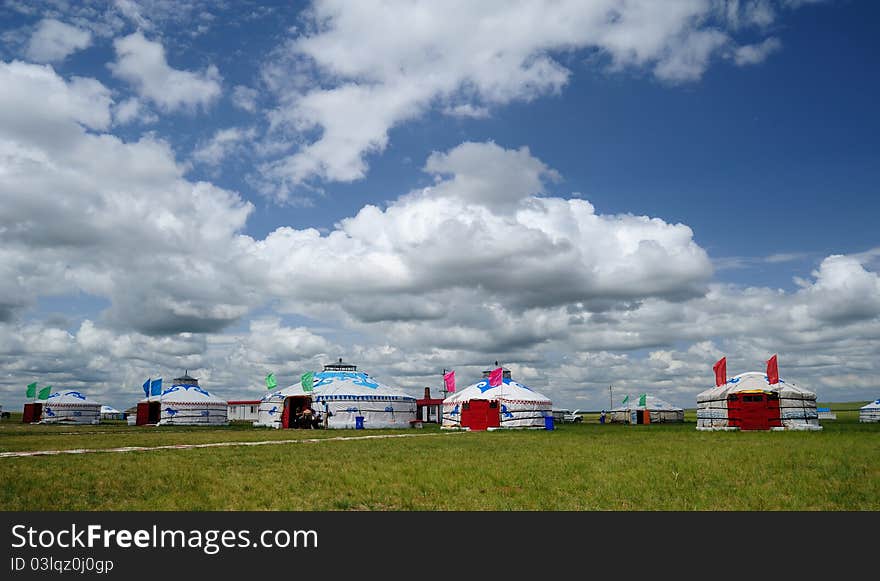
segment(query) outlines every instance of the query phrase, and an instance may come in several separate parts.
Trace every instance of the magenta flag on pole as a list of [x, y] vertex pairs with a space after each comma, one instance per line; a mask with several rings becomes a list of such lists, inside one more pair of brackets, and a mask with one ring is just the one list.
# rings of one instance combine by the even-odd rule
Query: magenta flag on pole
[[713, 369], [715, 374], [716, 382], [716, 386], [721, 386], [727, 383], [726, 374], [726, 357], [723, 357], [713, 365]]
[[767, 370], [768, 384], [773, 385], [779, 383], [778, 365], [777, 356], [775, 353], [767, 362]]
[[489, 386], [494, 387], [502, 384], [503, 378], [503, 368], [499, 367], [490, 372], [489, 379]]
[[452, 393], [450, 392], [455, 392], [455, 373], [453, 369], [444, 375], [444, 379], [445, 385], [447, 392]]

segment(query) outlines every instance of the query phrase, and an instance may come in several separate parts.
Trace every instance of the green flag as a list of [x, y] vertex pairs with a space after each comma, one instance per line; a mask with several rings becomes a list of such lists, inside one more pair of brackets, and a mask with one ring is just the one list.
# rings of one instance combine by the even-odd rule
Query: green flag
[[314, 373], [310, 371], [305, 373], [301, 376], [301, 384], [304, 391], [308, 392], [312, 391], [314, 382]]
[[37, 382], [33, 382], [35, 383], [28, 384], [27, 387], [26, 393], [26, 397], [32, 399], [36, 397], [36, 394]]
[[273, 373], [269, 373], [266, 377], [266, 385], [269, 390], [273, 389], [277, 386], [277, 382], [275, 378]]
[[627, 403], [629, 399], [629, 395], [626, 395], [622, 401], [622, 404], [626, 404]]
[[38, 399], [43, 400], [47, 400], [49, 397], [51, 392], [52, 386], [48, 385], [44, 387], [39, 391]]
[[640, 397], [639, 402], [639, 406], [644, 407], [646, 406], [646, 394], [641, 394]]

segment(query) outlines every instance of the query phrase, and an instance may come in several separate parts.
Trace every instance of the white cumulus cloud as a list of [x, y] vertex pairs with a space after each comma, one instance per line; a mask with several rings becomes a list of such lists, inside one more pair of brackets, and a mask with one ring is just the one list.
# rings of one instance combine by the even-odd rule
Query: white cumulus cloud
[[30, 38], [25, 51], [27, 57], [35, 62], [44, 63], [63, 61], [69, 55], [90, 45], [92, 40], [91, 32], [48, 17], [40, 21]]
[[211, 65], [201, 72], [194, 72], [176, 69], [168, 64], [164, 48], [160, 42], [149, 40], [139, 31], [114, 41], [117, 60], [109, 65], [114, 75], [132, 84], [140, 96], [153, 102], [166, 113], [183, 109], [194, 110], [198, 108], [206, 108], [221, 96], [221, 78], [216, 66]]

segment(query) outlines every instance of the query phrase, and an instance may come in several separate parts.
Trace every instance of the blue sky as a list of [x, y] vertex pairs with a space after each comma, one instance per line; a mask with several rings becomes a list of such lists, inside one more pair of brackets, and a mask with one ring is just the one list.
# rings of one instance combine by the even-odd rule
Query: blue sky
[[729, 373], [757, 370], [778, 352], [782, 377], [814, 390], [825, 402], [878, 398], [876, 354], [880, 345], [880, 246], [873, 221], [880, 212], [878, 146], [876, 5], [864, 2], [784, 0], [528, 3], [303, 3], [127, 2], [111, 3], [7, 3], [0, 7], [0, 108], [0, 240], [0, 404], [18, 408], [30, 381], [80, 389], [117, 407], [134, 403], [144, 379], [190, 369], [216, 394], [235, 399], [259, 396], [264, 375], [273, 371], [282, 384], [341, 355], [384, 382], [420, 395], [425, 385], [438, 389], [442, 369], [454, 368], [464, 384], [497, 359], [563, 408], [604, 408], [610, 383], [620, 394], [648, 392], [686, 407], [713, 381], [711, 363], [727, 355]]

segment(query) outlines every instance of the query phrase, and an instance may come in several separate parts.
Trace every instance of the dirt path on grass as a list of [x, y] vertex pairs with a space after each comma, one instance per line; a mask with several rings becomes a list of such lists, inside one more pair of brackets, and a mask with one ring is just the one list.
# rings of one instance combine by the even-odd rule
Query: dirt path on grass
[[105, 448], [50, 450], [18, 451], [0, 452], [0, 458], [39, 456], [70, 454], [103, 453], [146, 452], [151, 451], [196, 449], [218, 447], [251, 446], [292, 444], [307, 444], [327, 442], [395, 438], [429, 437], [440, 435], [448, 435], [468, 432], [456, 430], [442, 433], [420, 434], [400, 434], [349, 436], [340, 436], [336, 437], [278, 440], [228, 442], [219, 442], [195, 444], [178, 444], [154, 446], [132, 446], [112, 448]]

